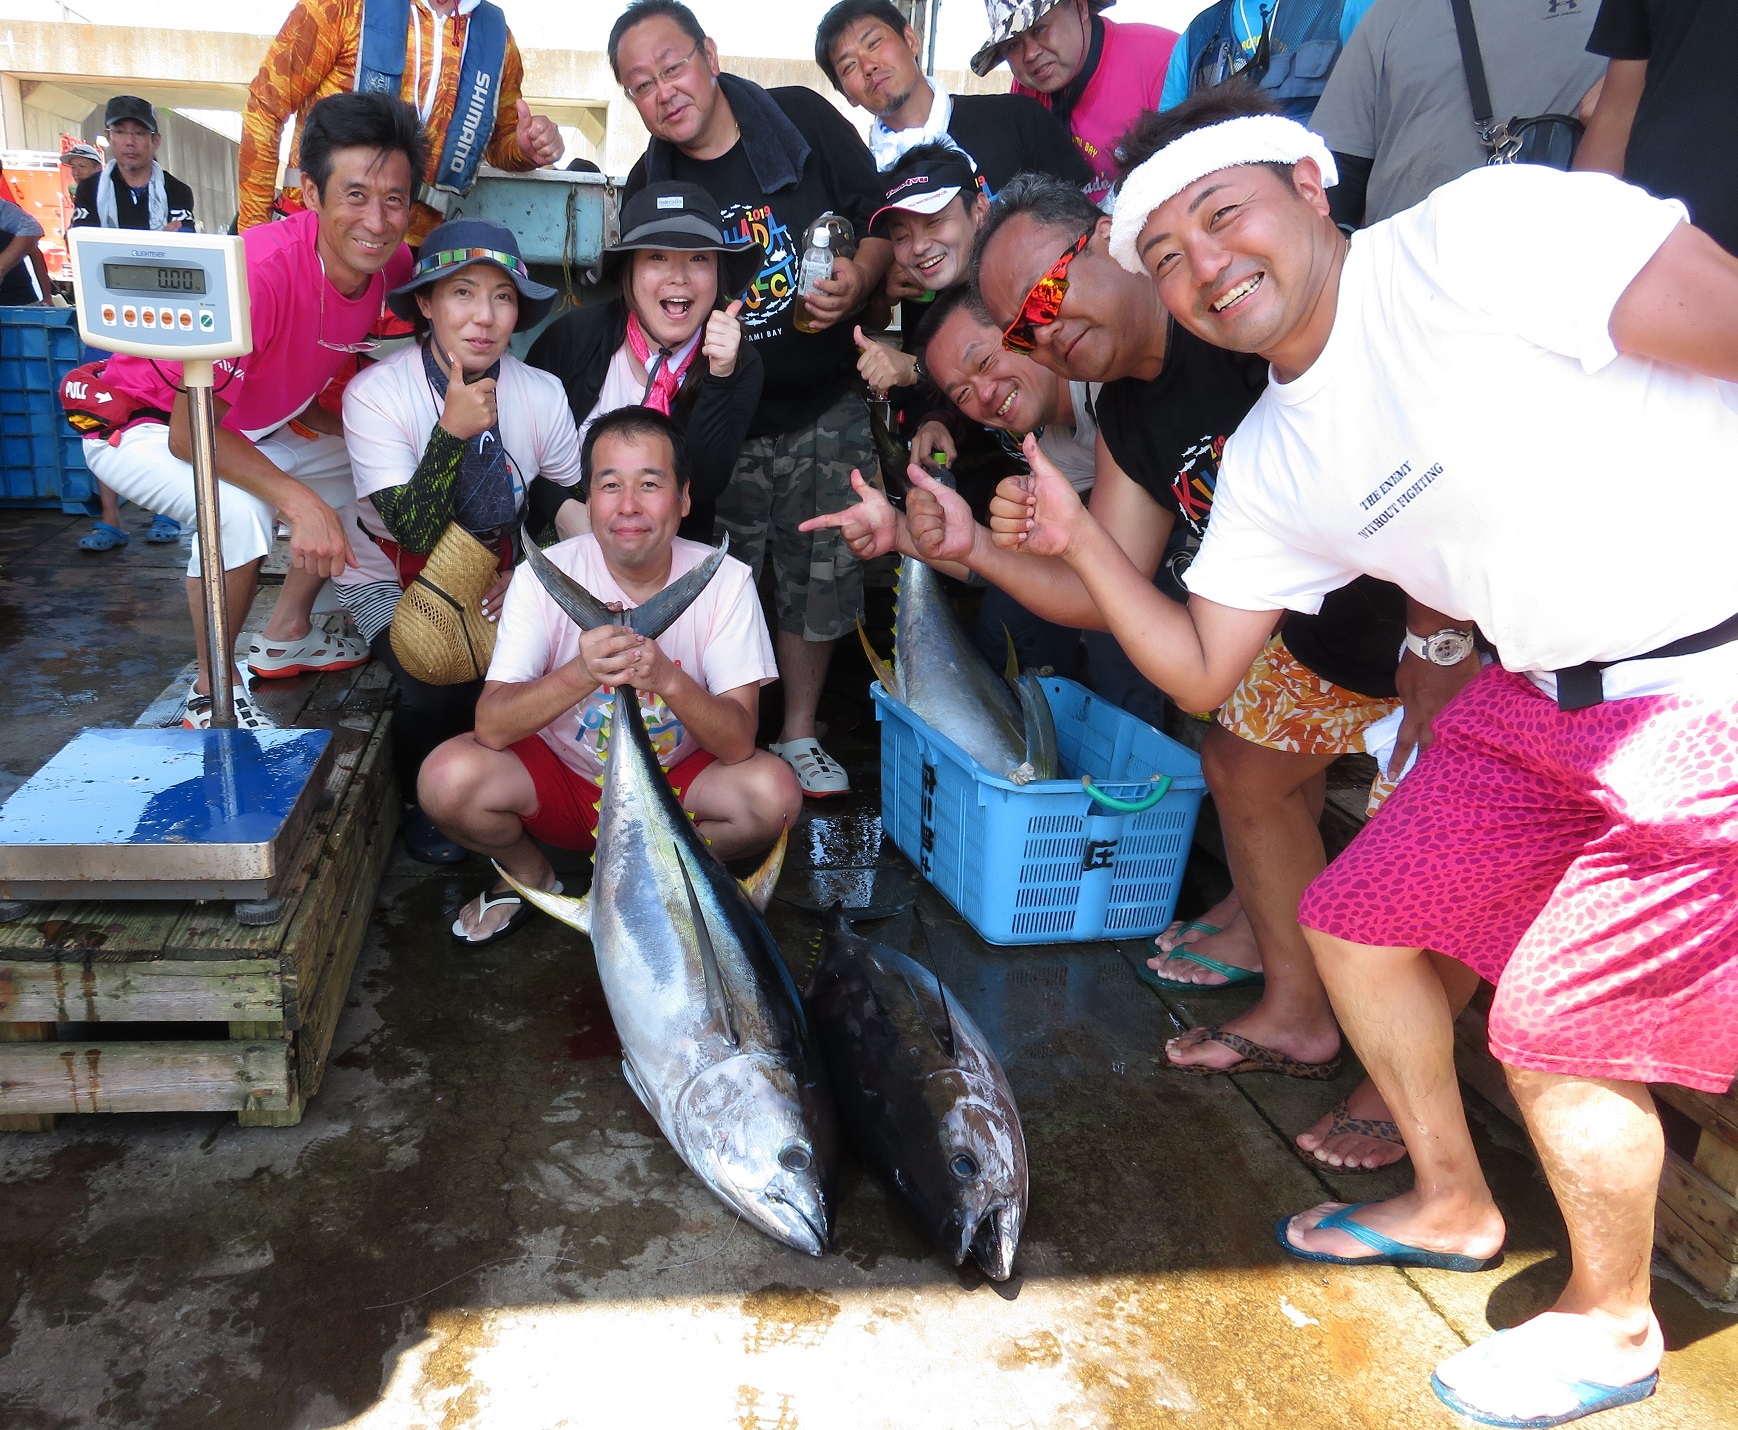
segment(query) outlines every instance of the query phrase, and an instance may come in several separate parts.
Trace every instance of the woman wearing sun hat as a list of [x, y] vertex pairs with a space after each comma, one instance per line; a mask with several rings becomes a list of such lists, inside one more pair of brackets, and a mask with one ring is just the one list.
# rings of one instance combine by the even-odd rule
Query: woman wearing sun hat
[[[513, 564], [516, 539], [533, 479], [571, 488], [580, 475], [579, 440], [559, 383], [509, 354], [508, 339], [546, 317], [556, 290], [530, 280], [513, 233], [493, 222], [460, 218], [430, 232], [409, 282], [387, 295], [390, 310], [415, 326], [418, 341], [361, 372], [346, 389], [342, 413], [357, 495], [355, 521], [366, 540], [351, 540], [358, 563], [337, 579], [340, 596], [373, 653], [390, 667], [402, 692], [392, 731], [400, 789], [410, 795], [424, 757], [445, 740], [471, 729], [492, 630]], [[408, 853], [424, 862], [454, 862], [467, 856], [412, 805], [402, 827]], [[451, 611], [448, 600], [468, 563], [473, 590]], [[584, 530], [583, 507], [563, 504], [560, 526]], [[407, 615], [429, 616], [407, 630]], [[401, 614], [401, 593], [416, 593]]]
[[536, 341], [528, 361], [559, 378], [581, 435], [595, 416], [631, 404], [650, 405], [670, 416], [684, 432], [692, 464], [691, 510], [679, 533], [690, 539], [711, 540], [714, 502], [728, 481], [760, 398], [763, 365], [751, 345], [742, 342], [739, 297], [761, 269], [761, 245], [727, 243], [716, 201], [698, 184], [669, 181], [650, 184], [628, 200], [622, 218], [623, 238], [603, 251], [602, 275], [620, 280], [623, 294], [611, 302], [570, 312], [557, 319]]

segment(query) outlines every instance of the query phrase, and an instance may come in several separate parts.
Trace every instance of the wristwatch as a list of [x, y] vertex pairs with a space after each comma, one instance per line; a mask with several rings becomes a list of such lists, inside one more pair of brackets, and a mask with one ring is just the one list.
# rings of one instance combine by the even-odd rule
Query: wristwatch
[[1405, 639], [1404, 650], [1436, 665], [1445, 667], [1457, 665], [1473, 653], [1476, 647], [1475, 639], [1471, 632], [1450, 628], [1445, 628], [1427, 636], [1420, 636], [1409, 631]]

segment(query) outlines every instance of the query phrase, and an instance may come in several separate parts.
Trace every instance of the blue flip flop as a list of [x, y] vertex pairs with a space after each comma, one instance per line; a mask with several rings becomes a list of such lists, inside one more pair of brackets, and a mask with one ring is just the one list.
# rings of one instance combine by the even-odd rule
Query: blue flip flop
[[[1135, 966], [1137, 977], [1150, 987], [1183, 992], [1209, 992], [1241, 987], [1264, 987], [1265, 975], [1262, 971], [1246, 969], [1217, 960], [1181, 945], [1166, 953], [1159, 951], [1155, 940], [1149, 940]], [[1148, 958], [1161, 957], [1186, 961], [1223, 976], [1226, 981], [1218, 984], [1202, 984], [1164, 977], [1148, 966]], [[1183, 922], [1178, 932], [1198, 931], [1209, 936], [1223, 932], [1222, 928], [1198, 920]]]
[[1373, 1250], [1370, 1256], [1346, 1257], [1301, 1249], [1289, 1241], [1287, 1231], [1294, 1217], [1283, 1217], [1275, 1225], [1275, 1236], [1282, 1249], [1295, 1258], [1311, 1262], [1350, 1266], [1389, 1266], [1446, 1270], [1460, 1272], [1478, 1272], [1491, 1269], [1503, 1261], [1502, 1251], [1487, 1259], [1408, 1246], [1351, 1220], [1352, 1214], [1372, 1204], [1367, 1202], [1345, 1206], [1323, 1218], [1317, 1227], [1343, 1231]]
[[[1657, 1372], [1632, 1383], [1614, 1386], [1591, 1381], [1567, 1379], [1539, 1370], [1539, 1376], [1570, 1391], [1579, 1402], [1576, 1408], [1560, 1415], [1524, 1418], [1504, 1417], [1472, 1404], [1446, 1385], [1433, 1373], [1431, 1379], [1432, 1389], [1441, 1401], [1452, 1410], [1481, 1424], [1520, 1430], [1544, 1430], [1648, 1398], [1657, 1388], [1659, 1377]], [[1495, 1340], [1509, 1332], [1496, 1332]]]

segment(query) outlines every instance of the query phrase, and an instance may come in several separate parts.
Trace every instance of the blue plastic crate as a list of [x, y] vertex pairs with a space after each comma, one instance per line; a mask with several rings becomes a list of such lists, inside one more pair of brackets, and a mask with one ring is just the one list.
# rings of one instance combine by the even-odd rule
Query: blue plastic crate
[[58, 507], [67, 512], [82, 513], [95, 488], [84, 462], [81, 441], [65, 421], [58, 394], [62, 376], [81, 361], [82, 347], [73, 310], [0, 306], [0, 507]]
[[[1071, 777], [1019, 786], [992, 775], [875, 683], [871, 692], [882, 731], [882, 826], [900, 849], [988, 943], [1008, 945], [1145, 937], [1163, 930], [1172, 920], [1205, 786], [1197, 754], [1074, 682], [1057, 678], [1042, 681], [1055, 718], [1061, 764]], [[1126, 801], [1142, 798], [1156, 773], [1172, 776], [1170, 791], [1152, 809], [1134, 815], [1107, 809], [1087, 795], [1079, 778], [1089, 774], [1101, 792]]]

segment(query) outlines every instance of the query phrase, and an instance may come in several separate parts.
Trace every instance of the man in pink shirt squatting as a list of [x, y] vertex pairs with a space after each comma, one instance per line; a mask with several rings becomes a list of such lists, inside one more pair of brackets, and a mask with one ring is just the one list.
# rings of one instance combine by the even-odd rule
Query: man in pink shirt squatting
[[[269, 623], [249, 647], [247, 663], [256, 675], [279, 676], [359, 665], [369, 657], [365, 644], [312, 627], [312, 604], [323, 582], [355, 563], [341, 510], [352, 500], [353, 484], [339, 417], [319, 406], [318, 396], [355, 353], [377, 346], [367, 337], [382, 312], [383, 294], [406, 281], [413, 261], [403, 242], [425, 141], [414, 111], [400, 101], [370, 93], [332, 95], [311, 109], [301, 143], [305, 212], [244, 236], [254, 349], [245, 357], [216, 364], [217, 461], [228, 608], [239, 621], [252, 604], [262, 557], [270, 550], [279, 516], [290, 526], [292, 565]], [[179, 364], [118, 355], [105, 364], [104, 383], [139, 408], [123, 426], [87, 437], [84, 456], [92, 473], [129, 501], [189, 525], [195, 514], [188, 405]], [[199, 666], [183, 724], [204, 729], [212, 720], [197, 547], [187, 575]], [[234, 702], [243, 729], [269, 725], [238, 680]]]
[[1101, 17], [1113, 0], [985, 0], [991, 35], [970, 61], [973, 72], [982, 77], [1005, 60], [1014, 76], [1013, 93], [1034, 97], [1066, 125], [1095, 176], [1084, 192], [1102, 206], [1116, 177], [1115, 149], [1120, 138], [1142, 111], [1157, 109], [1170, 56], [1179, 36], [1172, 30], [1141, 24], [1118, 24]]
[[[417, 783], [420, 806], [449, 838], [493, 860], [523, 885], [561, 891], [552, 867], [534, 840], [577, 851], [594, 848], [614, 685], [627, 684], [638, 690], [642, 715], [671, 787], [721, 860], [767, 848], [801, 813], [802, 793], [787, 763], [755, 746], [760, 689], [779, 675], [749, 566], [728, 557], [694, 603], [655, 641], [619, 624], [582, 632], [523, 566], [509, 587], [473, 733], [451, 739], [427, 757]], [[651, 408], [627, 406], [598, 417], [587, 431], [580, 464], [593, 531], [551, 546], [546, 557], [606, 605], [625, 610], [643, 603], [707, 558], [710, 547], [675, 536], [689, 505], [686, 441], [671, 419]], [[451, 932], [468, 945], [488, 944], [514, 931], [531, 913], [503, 879], [462, 908]]]

